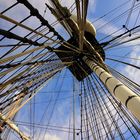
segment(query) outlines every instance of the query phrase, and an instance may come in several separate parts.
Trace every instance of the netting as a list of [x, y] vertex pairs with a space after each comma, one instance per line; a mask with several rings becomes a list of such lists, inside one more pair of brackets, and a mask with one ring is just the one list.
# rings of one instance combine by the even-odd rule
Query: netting
[[[106, 14], [98, 4], [98, 8], [102, 11], [93, 18], [92, 11], [92, 0], [86, 1], [82, 0], [75, 1], [73, 0], [68, 2], [61, 0], [61, 4], [54, 0], [46, 1], [11, 0], [7, 1], [2, 0], [0, 7], [0, 96], [0, 114], [14, 122], [19, 128], [21, 132], [25, 133], [31, 140], [60, 139], [65, 139], [72, 140], [79, 139], [83, 140], [98, 139], [104, 140], [135, 139], [140, 139], [139, 130], [140, 125], [138, 119], [117, 99], [109, 91], [96, 74], [88, 69], [82, 59], [83, 55], [91, 57], [94, 56], [94, 62], [108, 71], [130, 89], [138, 96], [140, 95], [139, 74], [139, 59], [140, 17], [140, 2], [135, 0], [128, 1], [124, 0], [118, 4], [114, 5], [112, 1], [111, 11], [107, 9], [110, 7], [104, 7]], [[0, 122], [1, 139], [4, 140], [24, 139], [12, 129], [1, 119]], [[96, 39], [90, 37], [94, 44], [84, 41], [84, 26], [87, 18], [95, 25], [96, 31]], [[77, 31], [70, 18], [73, 14], [80, 18], [80, 12], [82, 13], [82, 19], [79, 18], [77, 22], [81, 34], [77, 37]], [[84, 45], [95, 45], [94, 49], [81, 51]], [[101, 60], [103, 56], [105, 65]], [[76, 43], [78, 37], [79, 44]], [[80, 80], [77, 78], [79, 74]]]

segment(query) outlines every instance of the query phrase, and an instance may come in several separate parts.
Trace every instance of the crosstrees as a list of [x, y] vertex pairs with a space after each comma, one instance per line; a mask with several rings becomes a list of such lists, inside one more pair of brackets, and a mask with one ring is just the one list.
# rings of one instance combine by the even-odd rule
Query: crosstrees
[[[124, 64], [138, 71], [139, 67], [134, 63], [126, 61], [130, 58], [136, 58], [131, 61], [138, 63], [138, 57], [130, 57], [127, 51], [125, 55], [122, 51], [119, 55], [122, 60], [112, 58], [114, 54], [110, 55], [110, 50], [120, 49], [124, 47], [129, 48], [129, 43], [133, 44], [134, 42], [139, 40], [139, 2], [135, 1], [130, 7], [127, 7], [130, 3], [125, 2], [121, 5], [100, 17], [95, 23], [97, 23], [109, 16], [108, 22], [97, 27], [97, 36], [102, 29], [111, 32], [105, 35], [101, 35], [102, 40], [98, 40], [95, 29], [91, 23], [87, 20], [88, 13], [87, 12], [90, 1], [82, 0], [76, 0], [67, 7], [61, 3], [67, 4], [63, 1], [52, 0], [45, 2], [39, 1], [45, 5], [43, 14], [40, 13], [39, 5], [35, 6], [31, 1], [18, 0], [13, 4], [2, 11], [0, 16], [3, 22], [12, 26], [1, 29], [0, 48], [3, 53], [0, 56], [0, 112], [2, 117], [6, 117], [7, 121], [15, 122], [17, 130], [5, 123], [6, 119], [1, 119], [0, 124], [1, 138], [8, 140], [15, 136], [16, 140], [21, 139], [25, 140], [24, 134], [30, 135], [30, 140], [41, 139], [45, 139], [52, 136], [50, 134], [58, 136], [64, 132], [66, 137], [62, 138], [87, 140], [98, 139], [138, 139], [139, 135], [139, 121], [128, 111], [128, 107], [133, 113], [135, 109], [131, 107], [130, 102], [139, 95], [139, 85], [121, 72], [115, 68], [118, 66]], [[125, 106], [120, 103], [116, 98], [124, 85], [129, 87], [134, 92], [138, 94], [127, 98], [125, 101]], [[18, 20], [10, 16], [9, 12], [13, 12], [18, 6], [24, 11], [29, 11], [31, 15], [27, 15], [22, 19]], [[130, 27], [124, 31], [124, 22], [121, 23], [116, 30], [111, 31], [112, 27], [110, 23], [115, 23], [123, 17], [126, 17]], [[122, 84], [117, 84], [112, 93], [108, 88], [108, 84], [112, 79], [113, 74]], [[91, 62], [98, 66], [94, 71], [82, 60], [85, 55]], [[105, 81], [105, 86], [102, 82], [102, 79], [107, 71], [110, 75]], [[57, 18], [52, 22], [48, 19], [47, 14], [50, 14], [50, 18], [54, 16]], [[134, 22], [135, 26], [131, 26], [132, 16], [137, 15]], [[19, 120], [18, 112], [21, 113], [21, 122], [15, 120]], [[119, 14], [113, 14], [116, 10], [121, 11]], [[99, 73], [99, 67], [103, 70]], [[66, 69], [70, 73], [66, 75]], [[61, 76], [64, 70], [65, 75]], [[66, 31], [69, 35], [64, 35]], [[118, 63], [116, 67], [112, 65]], [[71, 117], [73, 109], [73, 119]], [[81, 85], [78, 87], [76, 82]], [[25, 34], [22, 36], [22, 30]], [[43, 99], [48, 102], [42, 102]], [[26, 116], [22, 118], [23, 113]], [[43, 92], [39, 92], [42, 88]], [[32, 22], [29, 25], [28, 21]], [[70, 13], [72, 11], [77, 13]], [[108, 24], [110, 27], [106, 28]], [[33, 26], [37, 23], [36, 27]], [[43, 88], [46, 84], [47, 86]]]

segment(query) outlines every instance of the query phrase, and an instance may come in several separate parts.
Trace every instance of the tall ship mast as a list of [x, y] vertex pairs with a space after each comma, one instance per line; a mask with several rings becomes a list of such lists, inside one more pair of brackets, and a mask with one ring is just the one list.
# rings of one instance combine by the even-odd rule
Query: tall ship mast
[[140, 45], [140, 1], [136, 0], [106, 1], [102, 2], [95, 0], [72, 0], [68, 1], [62, 0], [44, 0], [39, 1], [31, 0], [8, 0], [10, 1], [1, 0], [0, 3], [0, 91], [0, 140], [93, 140], [140, 140]]

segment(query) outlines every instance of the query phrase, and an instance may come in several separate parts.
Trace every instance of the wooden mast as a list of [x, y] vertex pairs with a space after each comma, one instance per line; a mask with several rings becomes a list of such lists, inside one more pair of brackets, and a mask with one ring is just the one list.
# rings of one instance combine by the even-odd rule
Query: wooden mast
[[110, 91], [110, 93], [118, 99], [122, 104], [126, 106], [131, 113], [140, 121], [140, 97], [135, 93], [131, 90], [118, 80], [102, 68], [96, 64], [91, 60], [86, 57], [83, 58], [83, 59], [86, 63], [96, 74], [99, 78], [104, 84], [106, 88]]

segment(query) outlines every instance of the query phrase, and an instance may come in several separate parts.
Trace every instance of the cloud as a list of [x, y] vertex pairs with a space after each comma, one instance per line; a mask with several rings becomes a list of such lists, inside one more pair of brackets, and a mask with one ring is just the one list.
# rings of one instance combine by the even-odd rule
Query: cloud
[[[107, 35], [109, 35], [114, 32], [118, 30], [119, 28], [116, 26], [110, 23], [108, 23], [108, 21], [104, 19], [101, 19], [97, 21], [97, 23], [96, 21], [94, 25], [95, 27], [98, 31], [100, 33]], [[121, 33], [122, 33], [122, 31], [120, 32], [115, 33], [117, 34], [112, 34], [112, 38], [113, 37], [120, 34]]]
[[63, 6], [69, 7], [76, 1], [74, 0], [67, 0], [69, 1], [63, 0], [61, 3]]
[[[96, 0], [89, 0], [88, 11], [88, 13], [92, 14], [91, 15], [95, 12], [96, 8]], [[92, 17], [93, 17], [93, 16], [92, 15]]]
[[60, 137], [56, 136], [58, 135], [53, 135], [46, 133], [45, 138], [45, 140], [61, 140]]
[[[130, 66], [126, 66], [124, 70], [124, 71], [132, 81], [134, 81], [139, 84], [140, 84], [140, 78], [138, 78], [140, 75], [140, 70], [137, 69]], [[131, 53], [130, 56], [130, 58], [136, 58], [140, 59], [140, 52], [139, 48], [134, 48]], [[140, 66], [140, 61], [137, 61], [132, 59], [129, 63], [131, 63], [135, 65]]]

